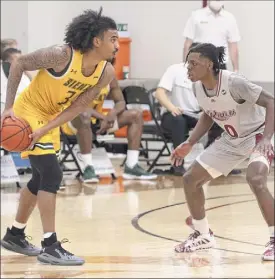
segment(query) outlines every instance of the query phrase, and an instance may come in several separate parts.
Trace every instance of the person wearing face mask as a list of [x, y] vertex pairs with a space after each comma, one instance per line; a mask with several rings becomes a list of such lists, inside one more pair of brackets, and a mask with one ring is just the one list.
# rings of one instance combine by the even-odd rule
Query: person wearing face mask
[[226, 69], [229, 58], [230, 57], [232, 63], [232, 67], [234, 72], [239, 72], [239, 59], [238, 42], [241, 40], [240, 35], [236, 20], [234, 15], [224, 9], [224, 1], [212, 1], [208, 1], [208, 6], [204, 8], [194, 11], [188, 20], [185, 27], [183, 34], [185, 38], [183, 56], [184, 61], [192, 43], [194, 42], [205, 43], [211, 43], [217, 46], [221, 46], [225, 47], [225, 52], [226, 54], [224, 63], [221, 68]]

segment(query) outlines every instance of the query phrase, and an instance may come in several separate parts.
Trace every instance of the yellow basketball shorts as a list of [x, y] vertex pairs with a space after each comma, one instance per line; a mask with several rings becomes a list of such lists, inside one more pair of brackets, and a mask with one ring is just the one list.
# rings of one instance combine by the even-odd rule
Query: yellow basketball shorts
[[[42, 113], [38, 110], [33, 107], [29, 103], [25, 102], [22, 98], [18, 98], [15, 102], [13, 107], [15, 115], [16, 116], [23, 119], [28, 122], [32, 130], [33, 131], [37, 130], [45, 125], [51, 120], [57, 116], [55, 115], [46, 115]], [[58, 154], [60, 149], [60, 129], [59, 127], [50, 131], [39, 139], [35, 144], [32, 150], [28, 150], [21, 152], [21, 158], [28, 158], [29, 155], [35, 155], [54, 154]]]

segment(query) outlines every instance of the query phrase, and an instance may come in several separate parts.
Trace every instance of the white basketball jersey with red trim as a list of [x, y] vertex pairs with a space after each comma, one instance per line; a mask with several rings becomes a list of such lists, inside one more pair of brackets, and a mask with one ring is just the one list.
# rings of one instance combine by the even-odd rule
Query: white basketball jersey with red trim
[[244, 137], [259, 130], [263, 130], [265, 118], [265, 109], [255, 104], [245, 101], [241, 104], [237, 103], [233, 98], [229, 86], [229, 78], [232, 72], [225, 70], [221, 70], [219, 74], [219, 79], [215, 96], [211, 97], [207, 96], [206, 91], [200, 81], [194, 83], [194, 88], [196, 97], [201, 108], [222, 128], [232, 137], [237, 138]]

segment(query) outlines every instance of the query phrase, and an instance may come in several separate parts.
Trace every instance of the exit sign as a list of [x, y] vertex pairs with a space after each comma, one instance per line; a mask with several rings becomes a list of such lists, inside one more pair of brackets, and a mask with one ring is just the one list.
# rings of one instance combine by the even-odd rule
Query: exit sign
[[117, 30], [121, 32], [129, 31], [128, 30], [128, 24], [117, 24]]

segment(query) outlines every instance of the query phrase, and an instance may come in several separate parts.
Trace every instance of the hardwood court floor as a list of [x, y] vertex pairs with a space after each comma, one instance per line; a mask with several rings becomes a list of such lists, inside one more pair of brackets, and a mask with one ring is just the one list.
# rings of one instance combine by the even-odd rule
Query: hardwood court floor
[[[246, 183], [244, 174], [225, 178], [220, 178], [211, 183], [206, 189], [208, 216], [212, 229], [216, 236], [217, 248], [210, 251], [176, 255], [173, 251], [173, 247], [178, 241], [186, 238], [191, 230], [185, 225], [184, 220], [188, 215], [188, 211], [181, 186], [181, 178], [166, 177], [159, 177], [157, 182], [126, 182], [120, 179], [113, 183], [108, 179], [103, 179], [98, 187], [87, 187], [76, 182], [58, 193], [57, 218], [57, 230], [59, 239], [68, 238], [71, 242], [63, 245], [70, 251], [85, 258], [86, 264], [78, 267], [47, 266], [38, 263], [35, 257], [22, 256], [1, 249], [1, 278], [153, 278], [195, 278], [199, 277], [230, 278], [246, 277], [263, 278], [274, 278], [274, 262], [261, 262], [261, 254], [269, 237], [267, 228], [262, 218], [255, 199]], [[11, 226], [17, 206], [18, 194], [16, 188], [3, 188], [1, 196], [1, 238], [5, 232], [6, 226]], [[42, 229], [38, 211], [36, 209], [26, 229], [27, 234], [33, 236], [33, 244], [40, 245]], [[274, 173], [273, 170], [267, 184], [274, 194]]]

